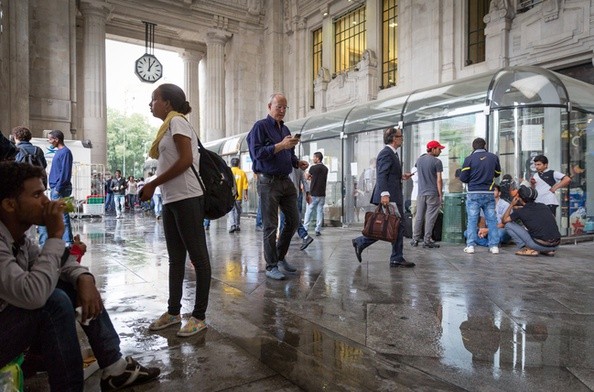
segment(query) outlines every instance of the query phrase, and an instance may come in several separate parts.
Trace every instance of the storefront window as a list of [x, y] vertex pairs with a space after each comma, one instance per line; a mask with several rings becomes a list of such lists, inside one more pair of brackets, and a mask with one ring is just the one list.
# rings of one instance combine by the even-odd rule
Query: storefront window
[[[414, 124], [410, 127], [410, 131], [405, 132], [412, 140], [410, 157], [411, 167], [404, 170], [412, 169], [417, 158], [426, 152], [427, 141], [437, 140], [446, 147], [438, 158], [442, 161], [444, 171], [442, 175], [445, 193], [459, 193], [464, 191], [463, 183], [457, 178], [457, 172], [461, 169], [464, 160], [472, 151], [472, 141], [477, 137], [485, 137], [486, 131], [485, 126], [486, 122], [484, 114], [478, 113], [429, 122]], [[408, 181], [405, 185], [405, 196], [409, 197], [412, 191], [413, 181]]]
[[311, 165], [313, 162], [313, 154], [320, 151], [323, 155], [323, 162], [328, 168], [328, 172], [324, 212], [324, 221], [334, 226], [340, 226], [342, 219], [342, 169], [341, 165], [342, 161], [341, 146], [340, 142], [334, 139], [324, 139], [320, 140], [310, 141], [302, 143], [302, 155], [299, 159], [308, 161]]
[[345, 187], [345, 218], [347, 223], [363, 223], [365, 212], [376, 208], [370, 202], [373, 189], [375, 185], [376, 177], [376, 157], [380, 150], [384, 148], [383, 139], [383, 129], [371, 132], [363, 132], [351, 135], [346, 139], [345, 152], [345, 162], [349, 162], [349, 166], [345, 168], [345, 176], [346, 180]]
[[594, 132], [593, 115], [579, 112], [572, 112], [570, 118], [570, 128], [567, 136], [568, 142], [568, 152], [569, 174], [571, 175], [572, 181], [569, 187], [568, 208], [568, 215], [569, 219], [568, 226], [569, 235], [577, 235], [594, 232], [594, 200], [588, 192], [587, 183], [594, 181]]

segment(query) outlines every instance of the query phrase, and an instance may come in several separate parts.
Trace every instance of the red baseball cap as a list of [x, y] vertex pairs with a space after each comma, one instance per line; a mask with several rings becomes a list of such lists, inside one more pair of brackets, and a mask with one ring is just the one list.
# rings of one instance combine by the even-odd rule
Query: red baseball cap
[[442, 145], [437, 141], [435, 140], [433, 140], [427, 143], [427, 149], [439, 148], [440, 149], [445, 149], [446, 147]]

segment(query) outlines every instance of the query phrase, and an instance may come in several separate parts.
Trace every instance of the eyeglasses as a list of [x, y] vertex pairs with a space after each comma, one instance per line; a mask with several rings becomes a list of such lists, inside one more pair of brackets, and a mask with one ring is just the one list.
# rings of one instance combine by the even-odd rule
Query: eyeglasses
[[278, 110], [284, 110], [286, 111], [289, 107], [287, 106], [276, 105], [275, 108]]
[[401, 135], [396, 135], [393, 137], [398, 138], [403, 138], [403, 137], [402, 133]]

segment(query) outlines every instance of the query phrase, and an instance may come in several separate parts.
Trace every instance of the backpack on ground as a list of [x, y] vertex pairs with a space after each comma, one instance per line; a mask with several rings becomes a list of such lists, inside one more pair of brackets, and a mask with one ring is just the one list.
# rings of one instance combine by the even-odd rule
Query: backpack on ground
[[216, 153], [206, 149], [198, 139], [199, 150], [200, 154], [199, 163], [199, 175], [192, 164], [192, 168], [202, 188], [204, 196], [205, 214], [205, 218], [212, 220], [222, 217], [232, 210], [236, 200], [237, 192], [235, 178], [230, 168], [222, 158]]

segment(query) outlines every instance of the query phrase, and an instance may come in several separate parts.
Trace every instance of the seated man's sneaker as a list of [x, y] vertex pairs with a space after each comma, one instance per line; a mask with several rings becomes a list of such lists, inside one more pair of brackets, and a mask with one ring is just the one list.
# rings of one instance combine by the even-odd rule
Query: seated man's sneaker
[[129, 356], [125, 358], [127, 363], [125, 371], [119, 375], [113, 376], [109, 376], [101, 380], [100, 385], [102, 392], [113, 391], [128, 387], [145, 383], [158, 377], [160, 373], [160, 368], [148, 368], [141, 365], [135, 360]]
[[494, 254], [498, 254], [500, 253], [499, 249], [500, 248], [496, 246], [489, 248], [490, 253]]

